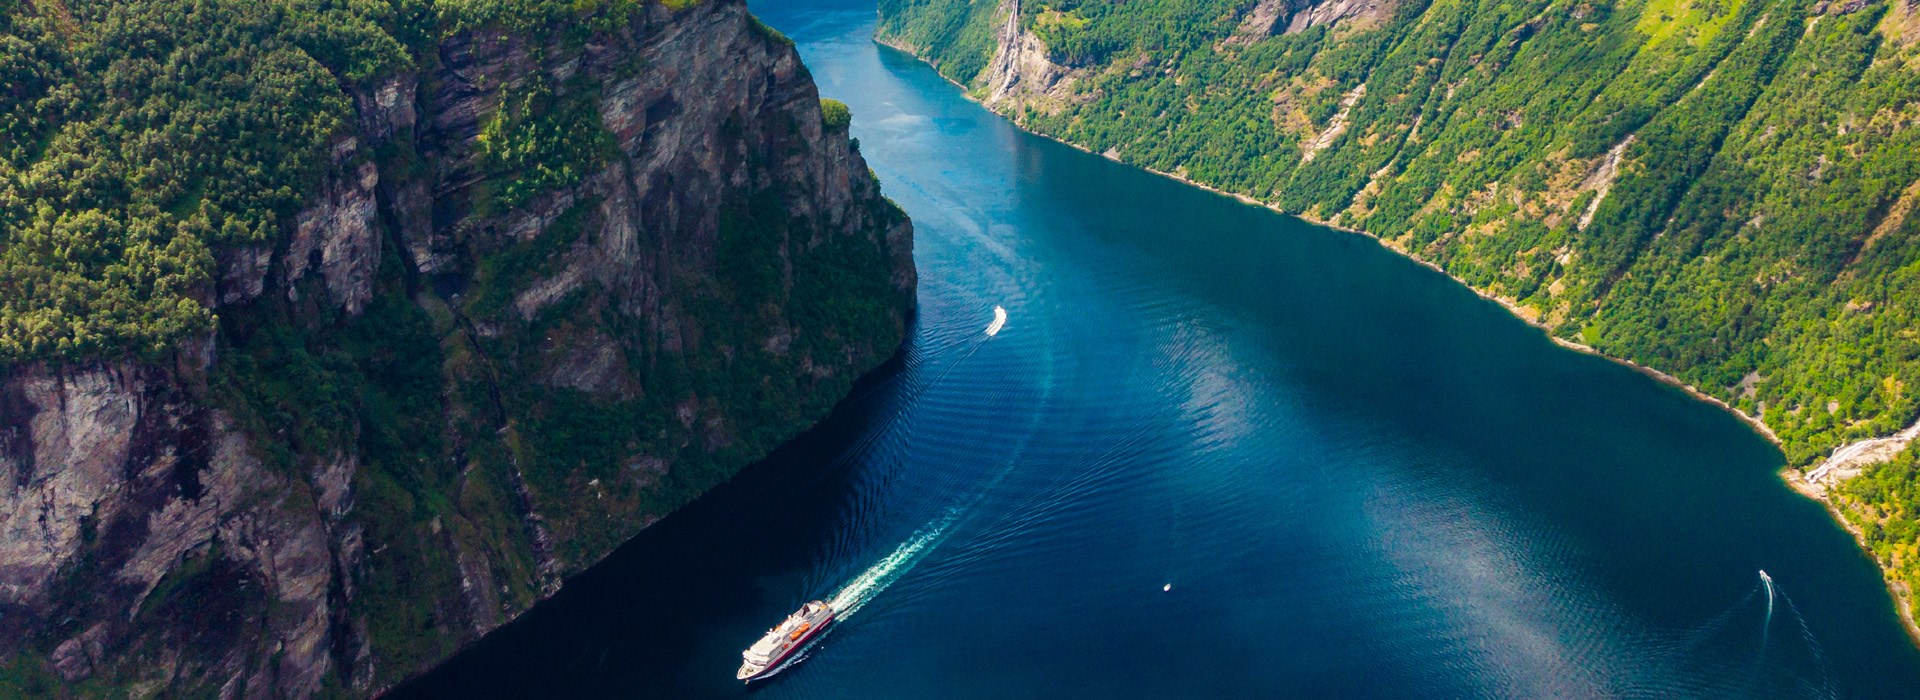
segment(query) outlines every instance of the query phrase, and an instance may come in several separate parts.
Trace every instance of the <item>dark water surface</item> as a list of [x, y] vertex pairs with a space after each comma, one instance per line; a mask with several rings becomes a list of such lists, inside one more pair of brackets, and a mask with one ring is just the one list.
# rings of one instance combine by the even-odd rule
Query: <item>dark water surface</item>
[[[1896, 696], [1920, 692], [1920, 657], [1904, 637], [1872, 565], [1817, 505], [1792, 494], [1775, 474], [1782, 457], [1732, 417], [1616, 364], [1564, 350], [1461, 287], [1358, 236], [1320, 229], [1017, 132], [911, 58], [871, 44], [872, 2], [765, 0], [756, 11], [797, 41], [824, 93], [851, 104], [855, 133], [888, 192], [917, 220], [922, 314], [909, 348], [821, 428], [644, 533], [547, 602], [397, 695], [401, 697], [1126, 698], [1322, 696]], [[740, 650], [802, 601], [838, 594], [854, 608], [801, 665], [750, 689], [732, 680]], [[1011, 313], [998, 337], [982, 335], [996, 303]], [[1770, 571], [1780, 591], [1770, 599], [1757, 570]]]

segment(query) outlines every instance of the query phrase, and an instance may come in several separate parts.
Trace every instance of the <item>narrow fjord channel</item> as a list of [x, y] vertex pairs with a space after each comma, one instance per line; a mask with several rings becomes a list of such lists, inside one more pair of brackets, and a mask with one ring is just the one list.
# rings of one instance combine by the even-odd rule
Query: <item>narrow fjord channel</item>
[[[819, 428], [638, 537], [557, 595], [395, 696], [402, 697], [1127, 698], [1325, 696], [1674, 697], [1889, 697], [1920, 690], [1920, 655], [1904, 635], [1874, 567], [1818, 505], [1791, 493], [1775, 474], [1781, 455], [1734, 417], [1610, 361], [1569, 351], [1458, 285], [1361, 237], [1305, 224], [1019, 132], [909, 57], [872, 44], [873, 4], [854, 0], [764, 0], [755, 11], [797, 42], [823, 93], [852, 106], [854, 133], [887, 190], [916, 220], [921, 313], [910, 345]], [[733, 679], [741, 649], [803, 601], [840, 595], [851, 611], [798, 667], [748, 688]], [[1010, 312], [1003, 331], [986, 335], [996, 304]]]

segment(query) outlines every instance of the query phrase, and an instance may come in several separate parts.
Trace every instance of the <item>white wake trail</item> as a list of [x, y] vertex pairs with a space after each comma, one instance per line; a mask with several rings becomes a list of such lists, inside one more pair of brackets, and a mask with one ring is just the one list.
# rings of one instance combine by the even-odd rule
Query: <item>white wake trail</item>
[[919, 531], [887, 556], [850, 581], [833, 594], [828, 602], [838, 618], [844, 620], [863, 607], [909, 570], [941, 541], [959, 514], [956, 508], [936, 522]]
[[[918, 531], [889, 554], [834, 592], [827, 601], [839, 620], [844, 620], [857, 612], [908, 571], [943, 540], [951, 527], [985, 492], [978, 494], [964, 507], [951, 508], [940, 518]], [[1005, 327], [1008, 315], [1004, 307], [994, 306], [994, 318], [984, 332], [986, 337], [993, 337]], [[950, 372], [980, 349], [982, 345], [977, 343], [922, 389], [936, 385]], [[1003, 470], [991, 483], [996, 483], [1007, 474]]]
[[1767, 595], [1767, 610], [1765, 626], [1770, 626], [1771, 620], [1774, 610], [1774, 604], [1775, 592], [1773, 580], [1769, 574], [1763, 570], [1759, 570], [1758, 575], [1761, 580], [1764, 584]]

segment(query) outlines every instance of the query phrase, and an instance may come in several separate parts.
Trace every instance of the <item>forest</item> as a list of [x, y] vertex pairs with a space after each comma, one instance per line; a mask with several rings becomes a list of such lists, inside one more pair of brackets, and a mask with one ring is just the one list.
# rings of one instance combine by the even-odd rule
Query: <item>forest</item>
[[[1846, 442], [1892, 433], [1920, 414], [1920, 221], [1910, 214], [1920, 198], [1920, 19], [1906, 2], [1787, 0], [1385, 0], [1290, 23], [1328, 3], [1285, 4], [1272, 27], [1249, 26], [1253, 0], [1032, 0], [995, 6], [959, 0], [883, 0], [880, 34], [887, 43], [909, 48], [987, 100], [982, 78], [996, 53], [995, 24], [1011, 11], [1067, 76], [1043, 95], [1022, 94], [991, 104], [1027, 128], [1135, 164], [1252, 197], [1313, 220], [1364, 231], [1510, 304], [1556, 337], [1663, 371], [1763, 421], [1778, 438], [1789, 467], [1809, 466]], [[1860, 522], [1875, 523], [1875, 553], [1903, 581], [1920, 580], [1912, 552], [1919, 529], [1910, 458], [1842, 488], [1838, 503]]]
[[[287, 219], [307, 201], [329, 162], [329, 148], [350, 132], [353, 110], [350, 89], [408, 67], [433, 39], [478, 27], [581, 34], [623, 17], [642, 5], [636, 0], [276, 0], [268, 3], [231, 0], [0, 0], [0, 366], [26, 361], [159, 353], [214, 326], [208, 299], [217, 251], [224, 246], [274, 245]], [[536, 84], [488, 125], [488, 156], [498, 171], [517, 173], [498, 195], [509, 208], [539, 191], [575, 182], [605, 147], [577, 126], [583, 106], [578, 100], [547, 106]]]
[[[670, 248], [662, 238], [700, 233], [697, 213], [632, 234], [670, 266], [653, 292], [673, 307], [639, 311], [634, 289], [589, 279], [532, 315], [514, 310], [516, 296], [582, 262], [582, 250], [612, 233], [593, 179], [617, 163], [638, 167], [605, 124], [607, 87], [669, 60], [698, 67], [713, 57], [636, 50], [633, 37], [679, 21], [736, 21], [736, 48], [772, 50], [728, 69], [765, 74], [756, 84], [813, 97], [811, 79], [773, 71], [789, 43], [738, 7], [641, 0], [0, 0], [0, 384], [37, 373], [117, 371], [190, 396], [179, 413], [219, 412], [266, 472], [304, 485], [318, 464], [351, 464], [351, 536], [367, 543], [363, 561], [338, 573], [358, 594], [336, 602], [354, 630], [328, 632], [353, 665], [327, 677], [324, 693], [357, 696], [411, 676], [471, 640], [490, 619], [519, 612], [638, 531], [814, 423], [901, 342], [913, 293], [893, 285], [899, 263], [884, 236], [908, 223], [868, 180], [823, 181], [849, 195], [844, 220], [810, 219], [790, 212], [829, 195], [756, 153], [766, 136], [733, 119], [686, 128], [714, 132], [751, 170], [713, 200], [712, 251]], [[165, 663], [172, 685], [140, 685], [165, 696], [214, 696], [224, 682], [207, 660], [253, 642], [239, 637], [162, 639], [212, 603], [268, 607], [267, 593], [216, 595], [240, 579], [216, 545], [185, 554], [135, 610], [98, 610], [87, 565], [68, 573], [50, 623], [0, 637], [0, 695], [118, 696]], [[263, 272], [279, 293], [222, 299], [225, 256], [261, 250], [282, 265], [299, 216], [335, 177], [371, 163], [383, 187], [470, 167], [473, 181], [434, 195], [460, 220], [432, 224], [447, 235], [448, 269], [423, 273], [381, 189], [370, 298], [356, 313], [332, 302], [321, 276]], [[379, 137], [363, 125], [366, 96], [399, 77], [426, 131], [432, 92], [448, 72], [441, 53], [487, 41], [520, 46], [534, 61], [475, 114], [470, 149], [431, 149], [411, 125]], [[792, 119], [814, 116], [811, 102], [761, 105], [787, 153], [844, 154], [852, 115], [843, 102], [819, 100], [820, 138], [807, 138]], [[60, 679], [49, 660], [83, 619], [120, 619], [129, 630], [84, 684]], [[596, 392], [552, 380], [571, 342], [606, 352], [620, 377], [646, 381]], [[558, 199], [537, 236], [505, 236], [502, 222]], [[629, 53], [619, 65], [572, 72], [594, 39]], [[467, 605], [476, 571], [500, 582], [491, 607]], [[699, 339], [663, 348], [660, 314]], [[10, 392], [0, 420], [27, 422]], [[787, 329], [785, 345], [769, 349], [770, 328]], [[278, 515], [274, 504], [223, 504]]]

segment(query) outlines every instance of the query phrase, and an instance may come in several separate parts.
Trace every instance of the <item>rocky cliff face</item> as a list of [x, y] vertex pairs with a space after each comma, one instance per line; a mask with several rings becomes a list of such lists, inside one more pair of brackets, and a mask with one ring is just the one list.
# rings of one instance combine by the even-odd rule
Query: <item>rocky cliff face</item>
[[986, 89], [984, 103], [1020, 119], [1028, 108], [1050, 109], [1052, 103], [1072, 94], [1073, 82], [1078, 79], [1074, 72], [1052, 61], [1044, 41], [1021, 23], [1022, 14], [1019, 0], [1003, 0], [997, 13], [1003, 16], [995, 37], [996, 49], [980, 81]]
[[[581, 33], [472, 30], [443, 40], [410, 71], [353, 88], [360, 125], [336, 143], [331, 173], [275, 245], [216, 250], [221, 276], [203, 293], [222, 318], [218, 333], [158, 357], [12, 367], [0, 373], [0, 679], [56, 696], [119, 687], [138, 695], [308, 696], [331, 688], [364, 695], [418, 672], [557, 589], [560, 579], [824, 415], [855, 377], [885, 360], [905, 336], [915, 282], [908, 220], [884, 198], [843, 128], [823, 125], [818, 94], [790, 44], [752, 18], [738, 0], [711, 0], [677, 10], [653, 4], [617, 27]], [[537, 91], [552, 103], [581, 106], [592, 157], [516, 169], [488, 150], [514, 99]], [[528, 171], [572, 164], [579, 172], [526, 187]]]
[[1346, 21], [1350, 30], [1361, 30], [1374, 27], [1390, 16], [1397, 7], [1397, 3], [1385, 0], [1258, 0], [1246, 13], [1237, 29], [1225, 42], [1230, 45], [1249, 45], [1261, 39], [1282, 34], [1296, 34], [1317, 26], [1335, 27]]

